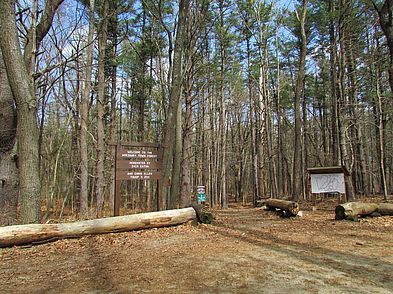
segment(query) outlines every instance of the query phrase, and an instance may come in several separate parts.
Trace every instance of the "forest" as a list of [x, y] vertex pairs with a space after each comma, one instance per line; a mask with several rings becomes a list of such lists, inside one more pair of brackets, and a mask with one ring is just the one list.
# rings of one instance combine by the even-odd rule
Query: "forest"
[[121, 207], [137, 212], [189, 206], [198, 185], [204, 185], [210, 207], [227, 208], [230, 202], [255, 204], [261, 198], [307, 200], [309, 196], [307, 168], [343, 165], [349, 172], [346, 188], [349, 200], [361, 195], [387, 195], [393, 191], [393, 133], [392, 117], [393, 65], [393, 0], [301, 0], [297, 1], [235, 0], [1, 0], [0, 8], [0, 212], [3, 224], [39, 222], [49, 215], [63, 216], [66, 212], [84, 218], [111, 215], [114, 203], [115, 145], [124, 142], [147, 142], [161, 144], [163, 152], [163, 199], [157, 199], [157, 183], [153, 181], [124, 181], [121, 186]]

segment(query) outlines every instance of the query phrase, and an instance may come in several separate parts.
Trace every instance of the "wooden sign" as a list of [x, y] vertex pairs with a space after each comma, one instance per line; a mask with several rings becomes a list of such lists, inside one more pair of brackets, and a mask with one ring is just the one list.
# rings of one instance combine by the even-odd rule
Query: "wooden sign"
[[115, 171], [115, 182], [116, 180], [115, 191], [114, 216], [118, 216], [120, 212], [120, 191], [121, 181], [126, 180], [156, 180], [158, 188], [157, 205], [158, 210], [161, 210], [162, 200], [162, 150], [161, 145], [157, 144], [142, 142], [122, 142], [115, 145], [116, 147], [115, 164], [116, 162]]

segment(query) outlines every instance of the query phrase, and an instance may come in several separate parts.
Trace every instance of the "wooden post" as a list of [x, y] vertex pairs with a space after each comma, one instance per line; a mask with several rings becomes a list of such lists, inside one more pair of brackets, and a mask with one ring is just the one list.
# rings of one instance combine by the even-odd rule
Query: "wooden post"
[[115, 182], [114, 201], [114, 216], [119, 216], [120, 214], [120, 192], [121, 182], [122, 181], [118, 180], [117, 169], [117, 157], [119, 146], [120, 145], [116, 144], [115, 151]]
[[308, 174], [308, 180], [309, 190], [309, 194], [311, 194], [311, 197], [309, 197], [309, 199], [311, 198], [312, 203], [312, 211], [316, 211], [316, 197], [315, 193], [312, 193], [311, 182], [311, 176], [309, 172]]
[[163, 205], [162, 192], [162, 179], [158, 179], [157, 182], [158, 188], [157, 186], [158, 191], [157, 196], [157, 210], [159, 211], [163, 209]]
[[120, 192], [121, 184], [121, 180], [117, 180], [116, 178], [115, 183], [115, 191], [114, 208], [114, 216], [119, 216], [120, 214], [120, 209], [121, 197]]
[[317, 210], [316, 205], [316, 194], [314, 193], [312, 193], [312, 211], [316, 211]]
[[348, 201], [348, 191], [347, 184], [348, 186], [347, 177], [345, 173], [344, 176], [345, 188], [344, 199], [344, 203], [347, 203]]

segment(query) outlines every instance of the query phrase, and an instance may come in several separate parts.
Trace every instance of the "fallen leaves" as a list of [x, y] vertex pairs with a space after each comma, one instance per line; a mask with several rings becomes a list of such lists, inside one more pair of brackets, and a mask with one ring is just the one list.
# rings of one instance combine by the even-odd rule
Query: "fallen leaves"
[[[376, 268], [374, 260], [384, 260], [393, 255], [393, 250], [390, 246], [393, 242], [393, 217], [363, 218], [360, 222], [334, 221], [334, 207], [336, 202], [319, 204], [320, 209], [314, 212], [306, 206], [300, 208], [305, 212], [303, 217], [283, 219], [273, 213], [258, 209], [237, 207], [221, 211], [214, 211], [215, 219], [212, 225], [195, 225], [188, 224], [172, 227], [102, 235], [88, 236], [76, 239], [68, 239], [26, 248], [19, 247], [0, 249], [0, 278], [3, 282], [1, 290], [9, 292], [16, 287], [29, 287], [29, 292], [41, 292], [47, 288], [78, 292], [82, 289], [111, 289], [115, 292], [137, 292], [142, 289], [156, 293], [165, 293], [165, 289], [178, 289], [179, 294], [184, 289], [195, 287], [195, 281], [203, 278], [204, 292], [215, 292], [224, 285], [213, 282], [214, 275], [220, 276], [219, 281], [231, 281], [228, 292], [236, 292], [236, 288], [248, 293], [250, 283], [244, 284], [245, 276], [259, 283], [258, 272], [268, 265], [276, 271], [270, 275], [266, 272], [262, 275], [271, 279], [278, 275], [288, 275], [289, 268], [284, 273], [274, 267], [275, 254], [285, 257], [294, 255], [299, 256], [299, 261], [312, 256], [305, 264], [312, 274], [321, 272], [316, 262], [312, 263], [314, 257], [324, 256], [328, 252], [340, 257], [351, 252], [355, 247], [357, 253], [370, 257], [371, 266]], [[340, 285], [342, 277], [338, 276], [326, 281], [332, 284]], [[309, 280], [308, 287], [318, 286], [319, 280]], [[205, 265], [214, 266], [214, 273], [205, 272]], [[180, 272], [182, 279], [173, 278]]]

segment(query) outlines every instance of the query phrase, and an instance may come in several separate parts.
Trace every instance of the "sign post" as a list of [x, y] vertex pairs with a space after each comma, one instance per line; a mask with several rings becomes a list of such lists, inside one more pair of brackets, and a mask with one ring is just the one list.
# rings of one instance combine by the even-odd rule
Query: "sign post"
[[120, 193], [121, 181], [126, 180], [156, 180], [158, 189], [157, 198], [157, 209], [161, 211], [162, 205], [162, 150], [161, 145], [157, 144], [141, 142], [122, 142], [117, 144], [116, 143], [115, 160], [115, 188], [114, 211], [114, 216], [118, 216], [120, 213], [120, 203], [121, 197]]
[[197, 203], [200, 204], [205, 204], [206, 200], [205, 186], [197, 186]]

